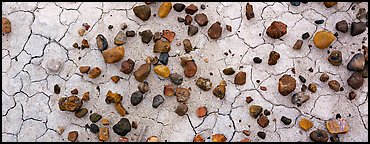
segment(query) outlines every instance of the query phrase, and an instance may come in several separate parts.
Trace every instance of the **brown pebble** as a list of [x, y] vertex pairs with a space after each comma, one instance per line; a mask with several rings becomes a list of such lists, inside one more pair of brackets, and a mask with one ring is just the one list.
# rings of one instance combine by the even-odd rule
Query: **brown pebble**
[[165, 85], [164, 88], [164, 95], [167, 96], [174, 96], [175, 94], [174, 85], [172, 84], [167, 84], [169, 85]]
[[252, 102], [253, 100], [254, 99], [250, 96], [247, 96], [246, 99], [246, 101], [248, 104]]
[[271, 113], [269, 110], [265, 109], [264, 110], [263, 112], [265, 116], [269, 116]]
[[250, 142], [252, 141], [248, 138], [245, 138], [240, 141], [241, 142]]
[[109, 128], [105, 127], [103, 127], [99, 129], [99, 140], [103, 141], [107, 141], [109, 138]]
[[83, 39], [81, 43], [81, 48], [84, 49], [85, 48], [89, 48], [89, 44], [87, 40], [85, 39]]
[[124, 116], [125, 116], [127, 112], [126, 111], [124, 107], [123, 108], [122, 103], [117, 103], [119, 104], [115, 104], [115, 108], [119, 114], [119, 115], [123, 117]]
[[279, 79], [278, 86], [278, 90], [281, 95], [286, 96], [290, 93], [294, 91], [296, 87], [296, 80], [292, 77], [289, 75], [285, 74]]
[[122, 62], [120, 71], [126, 74], [128, 74], [132, 72], [134, 68], [135, 64], [135, 62], [133, 60], [129, 59], [126, 60]]
[[131, 123], [132, 128], [137, 129], [138, 127], [138, 125], [136, 121], [132, 121], [132, 125]]
[[234, 81], [235, 84], [240, 85], [244, 85], [246, 82], [246, 73], [242, 71], [238, 72], [235, 76]]
[[90, 99], [89, 96], [89, 92], [85, 92], [82, 97], [83, 102], [84, 101], [88, 101]]
[[208, 24], [208, 20], [207, 15], [203, 14], [205, 13], [199, 13], [201, 14], [196, 14], [194, 18], [195, 20], [198, 24], [198, 25], [202, 27], [202, 26], [206, 26]]
[[71, 94], [77, 95], [78, 94], [78, 90], [77, 89], [73, 89], [71, 92]]
[[184, 48], [186, 53], [188, 53], [192, 51], [193, 49], [192, 45], [189, 39], [184, 39], [183, 42]]
[[328, 86], [336, 92], [338, 92], [340, 90], [340, 86], [339, 82], [335, 80], [330, 80], [332, 81], [329, 81], [328, 85], [330, 85]]
[[93, 79], [98, 77], [101, 73], [101, 71], [99, 67], [94, 67], [93, 69], [89, 71], [89, 78], [92, 78]]
[[147, 78], [150, 73], [151, 68], [151, 64], [149, 63], [145, 63], [147, 64], [143, 64], [133, 73], [135, 74], [133, 74], [136, 80], [140, 82], [142, 82]]
[[75, 142], [77, 140], [78, 136], [78, 132], [76, 131], [70, 131], [68, 135], [68, 140], [72, 142]]
[[263, 86], [260, 86], [260, 90], [265, 91], [267, 90], [267, 87]]
[[204, 106], [197, 108], [196, 113], [197, 117], [200, 118], [204, 117], [207, 113], [207, 108]]
[[350, 91], [349, 94], [348, 100], [349, 99], [350, 100], [354, 100], [355, 99], [357, 95], [354, 91]]
[[90, 66], [80, 66], [79, 69], [80, 72], [83, 73], [88, 73], [89, 69], [90, 71]]
[[171, 43], [173, 40], [176, 34], [175, 33], [175, 32], [168, 30], [163, 30], [162, 35], [162, 37], [166, 39]]
[[187, 14], [188, 14], [192, 15], [198, 11], [197, 5], [196, 7], [194, 4], [191, 4], [185, 8], [186, 15]]
[[361, 73], [359, 72], [354, 72], [347, 80], [348, 85], [352, 88], [356, 90], [360, 88], [364, 83], [365, 81]]
[[279, 53], [275, 51], [271, 51], [269, 55], [268, 64], [269, 65], [276, 65], [276, 64], [280, 58], [280, 54]]
[[219, 22], [215, 22], [215, 24], [214, 22], [208, 30], [208, 36], [212, 39], [217, 39], [221, 37], [222, 32], [222, 28], [220, 23]]
[[2, 17], [2, 33], [10, 33], [11, 31], [11, 22], [9, 21], [10, 20], [4, 17]]
[[175, 113], [179, 115], [180, 116], [182, 116], [186, 114], [188, 110], [188, 106], [184, 103], [180, 103], [175, 111]]
[[303, 44], [303, 41], [301, 40], [297, 40], [293, 47], [293, 49], [300, 50]]
[[273, 21], [269, 27], [267, 28], [266, 33], [268, 36], [274, 39], [278, 39], [287, 33], [287, 25], [279, 21]]
[[315, 83], [310, 83], [308, 86], [308, 90], [312, 92], [313, 93], [315, 93], [317, 90], [317, 84]]
[[232, 32], [232, 26], [230, 25], [226, 25], [226, 27], [227, 31]]
[[320, 77], [320, 81], [323, 82], [327, 82], [325, 81], [329, 80], [329, 75], [328, 75], [325, 73], [323, 73]]
[[185, 102], [189, 99], [190, 95], [190, 90], [185, 88], [177, 87], [176, 90], [175, 94], [177, 98], [177, 101], [180, 102]]
[[301, 91], [304, 92], [309, 88], [304, 84], [303, 84], [301, 88]]
[[199, 134], [198, 134], [193, 138], [193, 142], [204, 142], [205, 141], [203, 137]]
[[244, 130], [242, 131], [244, 135], [245, 133], [246, 136], [250, 136], [251, 132], [248, 130]]
[[190, 15], [186, 15], [185, 18], [184, 24], [186, 25], [190, 25], [191, 24], [193, 19]]
[[269, 123], [269, 119], [265, 116], [264, 115], [260, 116], [257, 120], [257, 122], [259, 125], [260, 126], [263, 128], [267, 127]]
[[253, 10], [253, 6], [248, 3], [246, 5], [246, 14], [245, 14], [247, 18], [247, 20], [249, 20], [255, 17]]
[[196, 73], [197, 71], [197, 66], [194, 61], [188, 61], [185, 63], [184, 70], [184, 75], [189, 78], [193, 77]]
[[120, 77], [118, 76], [112, 76], [111, 79], [114, 83], [117, 83], [120, 79]]

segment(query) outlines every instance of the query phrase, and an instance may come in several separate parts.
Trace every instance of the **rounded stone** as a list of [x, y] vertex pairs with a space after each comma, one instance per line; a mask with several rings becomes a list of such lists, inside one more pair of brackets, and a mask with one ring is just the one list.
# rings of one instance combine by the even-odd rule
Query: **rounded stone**
[[292, 103], [297, 105], [298, 107], [302, 105], [304, 103], [309, 100], [310, 97], [302, 92], [298, 93], [293, 94], [291, 101]]
[[213, 95], [220, 99], [224, 99], [226, 92], [226, 81], [224, 80], [222, 80], [218, 86], [212, 91]]
[[141, 5], [139, 6], [135, 6], [133, 9], [133, 11], [135, 15], [136, 16], [142, 20], [145, 21], [149, 19], [151, 15], [151, 10], [149, 6], [147, 5]]
[[192, 36], [198, 33], [198, 27], [195, 26], [190, 24], [188, 27], [188, 35], [191, 36]]
[[149, 87], [148, 82], [141, 82], [138, 86], [138, 90], [143, 94], [149, 91]]
[[198, 118], [202, 118], [202, 117], [206, 116], [207, 112], [207, 108], [204, 106], [197, 108], [196, 113], [196, 114]]
[[331, 80], [330, 82], [329, 80], [328, 86], [329, 84], [329, 88], [333, 89], [336, 93], [337, 92], [340, 90], [340, 85], [338, 81], [336, 80]]
[[333, 50], [330, 54], [328, 58], [327, 58], [330, 63], [335, 66], [340, 66], [342, 62], [342, 55], [341, 51], [337, 50]]
[[177, 98], [177, 101], [180, 102], [185, 102], [189, 99], [190, 95], [190, 90], [185, 88], [177, 87], [176, 90], [175, 94]]
[[313, 41], [315, 46], [320, 49], [324, 49], [330, 46], [331, 44], [336, 38], [332, 32], [324, 30], [323, 30], [316, 32], [314, 36]]
[[172, 3], [170, 2], [162, 2], [162, 3], [159, 8], [158, 12], [158, 16], [161, 18], [165, 18], [170, 12], [172, 8]]
[[279, 53], [275, 51], [271, 51], [269, 55], [268, 64], [269, 65], [276, 65], [278, 61], [280, 58], [280, 54]]
[[302, 48], [303, 42], [302, 40], [297, 40], [293, 47], [293, 49], [298, 50], [300, 50]]
[[257, 122], [259, 125], [260, 126], [263, 128], [267, 127], [269, 123], [269, 119], [265, 116], [264, 115], [260, 116], [257, 120]]
[[102, 117], [100, 114], [94, 113], [92, 114], [91, 114], [89, 118], [90, 120], [90, 121], [94, 122], [94, 123], [99, 121]]
[[213, 134], [212, 137], [212, 142], [226, 142], [227, 139], [224, 134]]
[[121, 63], [121, 67], [120, 71], [126, 74], [128, 74], [132, 72], [134, 68], [135, 64], [136, 63], [132, 60], [130, 59], [128, 59], [126, 60]]
[[335, 27], [337, 28], [335, 29], [341, 32], [346, 33], [348, 30], [348, 24], [346, 20], [342, 20], [342, 21], [337, 22]]
[[93, 79], [98, 77], [101, 73], [101, 69], [99, 67], [95, 67], [89, 71], [89, 78], [92, 78]]
[[151, 68], [151, 64], [149, 63], [144, 63], [146, 64], [142, 64], [133, 74], [136, 80], [140, 82], [142, 82], [147, 78], [150, 73]]
[[181, 74], [176, 73], [172, 73], [171, 75], [170, 73], [169, 79], [170, 77], [170, 81], [174, 84], [179, 85], [181, 85], [183, 81], [183, 76], [179, 75]]
[[250, 116], [254, 118], [257, 118], [260, 114], [261, 113], [263, 108], [261, 106], [257, 105], [251, 105], [249, 109]]
[[141, 37], [141, 41], [146, 44], [147, 44], [152, 40], [153, 34], [151, 31], [152, 30], [145, 30], [139, 33], [139, 34]]
[[235, 71], [232, 67], [228, 67], [228, 68], [223, 69], [223, 73], [226, 75], [232, 75], [236, 72]]
[[203, 137], [199, 134], [198, 134], [193, 138], [193, 142], [204, 142], [205, 141]]
[[309, 33], [307, 32], [302, 35], [302, 39], [304, 40], [310, 37]]
[[290, 4], [292, 4], [294, 6], [299, 6], [300, 4], [300, 2], [290, 2]]
[[99, 127], [95, 124], [93, 123], [91, 124], [89, 130], [90, 128], [90, 132], [94, 133], [98, 133], [99, 131]]
[[184, 48], [186, 53], [188, 53], [192, 51], [193, 49], [192, 45], [189, 39], [184, 39], [183, 42]]
[[54, 93], [56, 94], [60, 94], [60, 91], [61, 89], [58, 84], [55, 84], [54, 87]]
[[321, 20], [315, 20], [316, 25], [317, 24], [321, 24], [324, 23], [324, 20], [320, 19]]
[[322, 73], [324, 74], [321, 74], [320, 79], [321, 82], [327, 82], [325, 81], [329, 80], [329, 75], [326, 74], [326, 73]]
[[157, 95], [153, 98], [152, 107], [154, 108], [158, 108], [164, 101], [164, 100], [163, 96], [159, 95]]
[[184, 24], [186, 25], [190, 25], [191, 24], [193, 19], [190, 15], [186, 15], [185, 17], [185, 21]]
[[162, 53], [161, 53], [158, 60], [164, 65], [167, 65], [169, 56], [170, 55], [166, 52]]
[[364, 32], [365, 32], [367, 27], [365, 22], [352, 22], [351, 25], [351, 34], [352, 36], [356, 36], [363, 33]]
[[136, 35], [135, 31], [131, 30], [130, 31], [126, 31], [126, 36], [129, 37], [134, 37]]
[[2, 33], [10, 33], [11, 31], [11, 23], [8, 18], [2, 17]]
[[208, 36], [212, 39], [217, 39], [221, 37], [222, 32], [222, 28], [219, 22], [215, 22], [215, 24], [214, 22], [208, 30]]
[[163, 65], [158, 65], [154, 67], [154, 72], [158, 75], [165, 78], [169, 77], [170, 73], [170, 70], [167, 66]]
[[254, 62], [258, 64], [262, 62], [262, 59], [258, 57], [254, 57], [253, 60]]
[[318, 129], [313, 131], [312, 131], [309, 136], [312, 141], [317, 142], [327, 142], [329, 138], [327, 134], [324, 130]]
[[62, 111], [69, 111], [74, 112], [78, 110], [82, 107], [83, 101], [76, 96], [71, 96], [67, 97], [64, 97], [60, 98], [58, 102], [59, 108]]
[[173, 5], [174, 10], [178, 12], [180, 12], [184, 10], [186, 6], [184, 4], [180, 3], [177, 3]]
[[88, 73], [89, 69], [90, 71], [90, 66], [80, 66], [79, 69], [80, 72], [83, 73]]
[[360, 71], [364, 69], [365, 65], [365, 57], [362, 53], [358, 53], [354, 55], [351, 59], [347, 65], [347, 69], [353, 71]]
[[315, 93], [317, 90], [317, 84], [315, 83], [310, 83], [308, 86], [308, 90], [312, 92], [313, 93]]
[[113, 126], [113, 131], [117, 134], [121, 136], [126, 136], [129, 131], [130, 133], [131, 129], [131, 125], [130, 121], [126, 118], [120, 118], [122, 119]]
[[83, 117], [88, 113], [88, 109], [84, 108], [80, 109], [75, 112], [75, 116], [78, 118], [82, 118]]
[[292, 121], [293, 120], [284, 116], [282, 116], [280, 120], [286, 125], [289, 125]]
[[139, 104], [143, 99], [143, 94], [139, 91], [137, 91], [133, 93], [132, 92], [130, 100], [132, 105], [135, 106]]
[[208, 24], [208, 20], [207, 15], [203, 14], [205, 13], [199, 13], [201, 14], [196, 14], [194, 18], [196, 22], [197, 22], [199, 26], [206, 26]]
[[352, 88], [356, 90], [360, 88], [364, 83], [365, 81], [362, 75], [360, 74], [362, 73], [356, 72], [352, 74], [347, 80], [348, 85]]
[[279, 21], [273, 21], [269, 27], [267, 28], [266, 33], [268, 36], [274, 39], [278, 39], [287, 33], [287, 25]]
[[265, 139], [266, 135], [266, 133], [261, 131], [260, 130], [257, 134], [257, 136], [261, 138], [261, 139]]
[[154, 45], [153, 50], [154, 53], [160, 53], [169, 52], [171, 49], [170, 42], [161, 40], [157, 40]]
[[180, 116], [182, 116], [186, 114], [188, 110], [188, 106], [184, 103], [180, 103], [176, 109], [175, 112], [177, 114]]
[[197, 66], [194, 61], [190, 61], [186, 62], [186, 63], [184, 67], [184, 75], [189, 78], [193, 77], [196, 73], [197, 71]]
[[68, 134], [68, 140], [72, 142], [75, 142], [77, 140], [78, 136], [78, 131], [70, 131]]
[[235, 75], [234, 82], [236, 85], [244, 85], [246, 82], [246, 73], [242, 71], [239, 72]]
[[281, 95], [286, 96], [290, 93], [294, 91], [296, 87], [296, 80], [292, 77], [289, 75], [284, 74], [279, 80], [278, 85], [278, 90]]
[[349, 99], [350, 100], [354, 100], [355, 99], [357, 95], [354, 91], [350, 91], [349, 94], [348, 100]]

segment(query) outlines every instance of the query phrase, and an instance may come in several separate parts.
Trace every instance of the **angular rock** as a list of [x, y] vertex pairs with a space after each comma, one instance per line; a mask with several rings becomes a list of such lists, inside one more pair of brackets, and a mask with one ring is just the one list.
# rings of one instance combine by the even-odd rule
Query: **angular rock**
[[158, 108], [160, 104], [161, 105], [164, 101], [164, 100], [163, 96], [159, 95], [156, 95], [153, 99], [152, 107], [154, 108]]
[[154, 53], [158, 53], [169, 52], [171, 50], [170, 43], [167, 41], [159, 40], [155, 42], [153, 50]]
[[143, 94], [149, 91], [149, 87], [148, 82], [141, 82], [138, 86], [138, 90]]
[[150, 73], [151, 67], [150, 63], [147, 63], [143, 64], [135, 71], [133, 75], [134, 75], [135, 79], [140, 82], [142, 82], [147, 78]]
[[310, 83], [308, 86], [308, 90], [312, 92], [313, 93], [315, 93], [317, 90], [317, 84], [315, 83]]
[[176, 73], [172, 73], [172, 75], [171, 73], [169, 77], [172, 83], [177, 85], [181, 85], [183, 81], [183, 76], [181, 76], [181, 75]]
[[313, 123], [307, 119], [306, 118], [302, 118], [300, 122], [299, 121], [299, 125], [303, 130], [307, 131], [313, 127]]
[[114, 44], [118, 45], [122, 45], [126, 43], [127, 39], [127, 37], [126, 37], [124, 32], [123, 31], [119, 31], [119, 33], [115, 36], [114, 40]]
[[299, 107], [300, 106], [304, 103], [309, 100], [309, 96], [304, 94], [303, 92], [301, 92], [293, 94], [291, 102], [294, 104], [295, 104]]
[[320, 49], [324, 49], [330, 46], [331, 44], [336, 38], [332, 32], [324, 30], [323, 30], [316, 32], [313, 38], [314, 45], [318, 48]]
[[190, 15], [186, 15], [185, 18], [184, 24], [186, 25], [190, 25], [191, 24], [193, 19]]
[[193, 142], [204, 142], [205, 141], [203, 137], [199, 134], [198, 134], [193, 138]]
[[349, 125], [347, 121], [343, 118], [338, 118], [340, 119], [332, 119], [326, 122], [326, 127], [329, 132], [329, 133], [334, 134], [342, 134], [347, 133], [349, 129]]
[[263, 108], [261, 106], [257, 105], [251, 105], [249, 109], [249, 113], [251, 117], [256, 118], [259, 116], [262, 111]]
[[130, 74], [133, 70], [135, 65], [135, 62], [129, 58], [130, 59], [128, 59], [124, 61], [122, 61], [120, 71], [126, 74]]
[[360, 74], [362, 73], [356, 72], [354, 73], [352, 73], [352, 74], [347, 80], [348, 85], [352, 88], [356, 90], [360, 88], [363, 84], [365, 81], [362, 75]]
[[296, 87], [296, 80], [292, 77], [289, 75], [284, 74], [279, 80], [278, 85], [278, 90], [281, 95], [286, 96], [290, 93], [294, 91]]
[[266, 33], [268, 36], [274, 39], [278, 39], [287, 33], [287, 25], [279, 21], [273, 21], [269, 27], [267, 28]]
[[153, 36], [153, 41], [156, 42], [156, 41], [161, 39], [162, 38], [162, 34], [159, 32], [155, 32]]
[[352, 22], [351, 25], [351, 35], [354, 36], [361, 34], [366, 31], [366, 27], [367, 27], [365, 22]]
[[99, 67], [94, 67], [93, 69], [89, 71], [89, 78], [92, 78], [93, 79], [98, 77], [101, 73], [101, 71]]
[[244, 85], [246, 82], [246, 73], [242, 71], [239, 72], [235, 75], [234, 82], [236, 85]]
[[355, 99], [357, 95], [354, 91], [350, 91], [349, 94], [348, 99], [350, 100], [354, 100]]
[[166, 52], [162, 53], [161, 52], [159, 59], [158, 58], [159, 62], [161, 62], [163, 65], [167, 65], [169, 56], [170, 55]]
[[226, 27], [227, 31], [232, 32], [232, 26], [230, 25], [226, 25]]
[[212, 142], [226, 142], [227, 138], [226, 139], [225, 135], [221, 134], [213, 134], [212, 137]]
[[89, 92], [85, 92], [82, 97], [83, 102], [84, 101], [88, 101], [90, 99], [89, 96]]
[[151, 30], [145, 30], [139, 33], [139, 34], [141, 37], [141, 41], [144, 43], [148, 44], [151, 40], [153, 36], [153, 32], [152, 34]]
[[293, 47], [293, 49], [298, 50], [300, 50], [303, 44], [303, 41], [301, 40], [297, 40]]
[[56, 94], [60, 94], [60, 89], [61, 89], [58, 84], [55, 84], [53, 88], [54, 88], [54, 93]]
[[337, 50], [333, 50], [330, 54], [328, 58], [327, 58], [330, 63], [335, 66], [340, 66], [342, 62], [342, 55], [341, 51]]
[[346, 20], [343, 20], [336, 23], [336, 30], [340, 31], [341, 32], [346, 33], [348, 30], [348, 24]]
[[192, 15], [198, 11], [197, 5], [196, 7], [194, 4], [191, 4], [185, 8], [185, 12], [188, 14]]
[[309, 33], [307, 32], [302, 35], [302, 39], [304, 40], [310, 37]]
[[75, 142], [77, 140], [78, 136], [78, 131], [70, 131], [68, 134], [68, 140], [72, 142]]
[[121, 102], [123, 97], [118, 93], [114, 93], [110, 90], [109, 90], [106, 95], [106, 97], [105, 101], [107, 104], [114, 103], [116, 104]]
[[158, 75], [165, 78], [169, 77], [170, 73], [170, 71], [168, 67], [163, 65], [158, 65], [154, 67], [154, 72]]
[[220, 23], [219, 22], [215, 22], [215, 24], [214, 22], [208, 30], [208, 36], [212, 39], [217, 39], [221, 37], [222, 32], [222, 28]]
[[62, 111], [69, 111], [74, 112], [78, 110], [82, 107], [83, 101], [76, 96], [71, 96], [67, 97], [64, 97], [60, 98], [58, 102], [59, 108]]
[[133, 9], [135, 16], [136, 16], [141, 19], [141, 20], [146, 21], [150, 18], [151, 14], [151, 10], [149, 6], [147, 5], [141, 5], [139, 6], [135, 6]]
[[364, 69], [365, 65], [365, 57], [362, 53], [358, 53], [354, 55], [347, 65], [347, 69], [353, 71], [360, 71]]
[[133, 106], [137, 106], [143, 99], [143, 94], [139, 91], [137, 91], [131, 94], [131, 96], [130, 101]]
[[323, 73], [320, 77], [320, 81], [323, 82], [327, 82], [325, 81], [329, 80], [329, 75], [328, 75], [325, 73]]
[[333, 89], [336, 93], [337, 92], [340, 90], [340, 86], [339, 82], [335, 80], [331, 80], [330, 82], [329, 80], [328, 86], [329, 84], [329, 88]]
[[268, 64], [269, 65], [276, 65], [276, 64], [280, 58], [280, 54], [279, 53], [275, 51], [271, 51], [269, 55]]
[[182, 116], [186, 114], [188, 110], [188, 106], [184, 103], [180, 103], [176, 109], [175, 112], [177, 114], [180, 116]]
[[105, 127], [101, 127], [103, 128], [100, 128], [99, 133], [99, 140], [101, 141], [105, 141], [109, 140], [109, 128]]
[[246, 14], [245, 14], [247, 18], [247, 20], [249, 20], [255, 17], [253, 10], [253, 6], [248, 3], [246, 5]]
[[207, 108], [204, 106], [197, 108], [196, 113], [196, 114], [198, 118], [202, 118], [202, 117], [206, 116], [207, 112]]
[[121, 136], [126, 136], [128, 132], [132, 131], [131, 130], [131, 126], [130, 121], [126, 118], [120, 118], [122, 119], [113, 126], [113, 131], [117, 134]]
[[199, 77], [196, 82], [196, 85], [201, 89], [205, 91], [209, 91], [212, 87], [212, 84], [209, 78], [207, 78]]
[[247, 96], [246, 99], [246, 101], [248, 104], [252, 102], [253, 100], [254, 99], [250, 96]]
[[261, 131], [260, 130], [257, 134], [257, 136], [261, 138], [261, 139], [265, 139], [266, 135], [266, 133]]
[[158, 11], [158, 16], [161, 18], [165, 18], [170, 12], [172, 8], [172, 3], [170, 2], [162, 2]]
[[220, 99], [223, 99], [225, 97], [226, 91], [226, 81], [224, 80], [222, 80], [218, 86], [214, 88], [213, 92], [212, 92], [214, 96], [215, 96]]
[[180, 102], [185, 102], [189, 99], [190, 95], [190, 90], [185, 88], [178, 87], [176, 88], [176, 92], [175, 94], [177, 98], [177, 101]]
[[81, 49], [89, 48], [89, 44], [87, 40], [85, 39], [83, 39], [81, 43]]
[[119, 61], [123, 58], [125, 54], [124, 47], [122, 46], [118, 46], [114, 47], [110, 49], [104, 50], [102, 53], [104, 60], [106, 63], [111, 64], [115, 63]]
[[196, 14], [194, 18], [195, 20], [198, 24], [198, 25], [202, 27], [202, 26], [206, 26], [208, 24], [208, 20], [207, 15], [203, 14], [205, 13], [199, 13], [201, 14]]
[[365, 8], [361, 8], [357, 11], [359, 12], [356, 14], [356, 18], [361, 19], [366, 17], [367, 15], [367, 13]]
[[175, 33], [175, 32], [168, 30], [163, 30], [162, 35], [162, 37], [169, 41], [170, 44], [173, 40], [176, 34]]
[[102, 124], [105, 125], [109, 125], [109, 120], [105, 118], [102, 119]]
[[167, 96], [174, 96], [175, 94], [175, 89], [173, 84], [167, 84], [169, 85], [165, 85], [164, 88], [164, 95]]
[[188, 27], [188, 34], [189, 36], [193, 36], [193, 35], [197, 34], [198, 30], [198, 27], [195, 26], [190, 24]]

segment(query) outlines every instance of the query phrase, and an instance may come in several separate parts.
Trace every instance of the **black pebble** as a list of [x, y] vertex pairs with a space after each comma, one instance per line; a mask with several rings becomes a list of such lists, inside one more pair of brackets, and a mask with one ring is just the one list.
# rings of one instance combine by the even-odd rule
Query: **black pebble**
[[207, 7], [203, 4], [202, 3], [200, 8], [203, 10]]
[[109, 24], [108, 29], [112, 29], [113, 27], [114, 26], [110, 25]]
[[315, 22], [316, 24], [320, 24], [324, 23], [324, 20], [316, 20]]
[[92, 123], [90, 126], [90, 131], [93, 133], [98, 133], [99, 132], [99, 128], [96, 124]]
[[169, 56], [170, 55], [166, 52], [162, 53], [161, 52], [159, 59], [158, 59], [163, 65], [167, 65]]
[[153, 99], [152, 107], [154, 108], [158, 108], [160, 104], [161, 105], [164, 101], [164, 100], [163, 96], [159, 95], [156, 95]]
[[306, 80], [303, 76], [299, 75], [299, 78], [301, 82], [305, 83], [306, 81]]
[[143, 94], [139, 91], [135, 91], [137, 92], [132, 93], [130, 101], [133, 106], [135, 106], [139, 104], [143, 99]]
[[263, 139], [265, 139], [266, 135], [266, 133], [261, 131], [260, 131], [257, 133], [258, 137], [259, 137]]
[[54, 93], [59, 94], [60, 94], [60, 88], [58, 84], [55, 84], [54, 87]]
[[126, 36], [129, 37], [134, 37], [136, 35], [135, 31], [131, 30], [132, 31], [126, 31]]
[[260, 63], [262, 62], [262, 59], [258, 57], [254, 57], [253, 60], [254, 62], [259, 64]]
[[178, 22], [184, 22], [186, 20], [184, 18], [180, 17], [177, 18]]
[[284, 116], [283, 117], [282, 115], [281, 120], [285, 125], [289, 125], [292, 121], [291, 119]]
[[300, 2], [289, 2], [294, 6], [299, 6], [300, 4]]
[[340, 119], [341, 117], [341, 115], [340, 114], [336, 114], [336, 119]]
[[309, 33], [307, 32], [302, 35], [302, 39], [304, 40], [310, 37]]
[[180, 12], [184, 10], [185, 9], [185, 5], [181, 3], [177, 3], [173, 5], [174, 10], [178, 12]]
[[313, 72], [313, 68], [309, 68], [309, 71], [312, 72]]

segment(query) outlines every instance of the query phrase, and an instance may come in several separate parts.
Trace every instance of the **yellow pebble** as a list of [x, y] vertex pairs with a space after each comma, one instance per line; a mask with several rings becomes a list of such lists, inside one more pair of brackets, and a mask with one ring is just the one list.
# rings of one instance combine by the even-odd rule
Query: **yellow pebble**
[[160, 76], [165, 78], [169, 77], [170, 73], [170, 71], [168, 67], [163, 65], [159, 65], [155, 67], [154, 68], [154, 72]]
[[172, 8], [172, 3], [170, 2], [163, 2], [160, 7], [158, 13], [159, 17], [164, 18], [168, 15]]
[[320, 31], [315, 34], [313, 39], [314, 43], [315, 46], [320, 49], [324, 49], [330, 46], [331, 44], [336, 38], [333, 33], [330, 32], [325, 30], [322, 30]]
[[302, 118], [300, 122], [299, 121], [299, 125], [303, 130], [307, 131], [311, 128], [313, 127], [313, 123], [307, 119], [306, 118]]
[[109, 120], [105, 118], [102, 119], [102, 124], [105, 125], [109, 125]]

